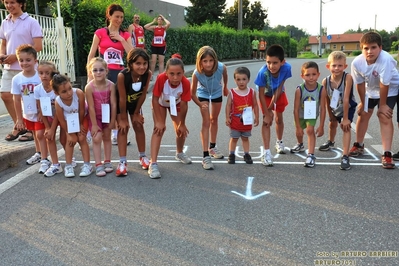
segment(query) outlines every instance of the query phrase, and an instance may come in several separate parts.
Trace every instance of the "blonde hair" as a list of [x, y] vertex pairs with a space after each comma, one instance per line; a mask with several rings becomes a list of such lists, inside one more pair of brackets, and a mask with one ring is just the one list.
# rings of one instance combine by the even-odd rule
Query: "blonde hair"
[[203, 74], [203, 72], [201, 64], [202, 59], [209, 55], [210, 56], [214, 59], [214, 65], [212, 69], [212, 73], [215, 73], [218, 68], [218, 59], [215, 51], [212, 47], [208, 46], [203, 46], [198, 50], [196, 58], [196, 70], [201, 74]]
[[334, 51], [330, 53], [328, 57], [328, 63], [330, 63], [334, 61], [335, 60], [339, 60], [344, 59], [346, 63], [346, 54], [344, 52], [340, 51]]
[[106, 62], [103, 58], [99, 57], [95, 57], [91, 59], [87, 65], [86, 68], [87, 73], [90, 73], [92, 71], [94, 63], [96, 62], [100, 62], [103, 65], [104, 69], [108, 70], [108, 67]]

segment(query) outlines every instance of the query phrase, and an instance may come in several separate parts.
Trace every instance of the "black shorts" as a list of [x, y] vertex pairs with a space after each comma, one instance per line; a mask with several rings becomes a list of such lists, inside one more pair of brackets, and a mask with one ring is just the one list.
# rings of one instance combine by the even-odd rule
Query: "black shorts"
[[166, 46], [160, 47], [151, 46], [151, 53], [154, 54], [161, 55], [165, 55], [166, 51]]
[[[347, 111], [349, 111], [348, 114], [348, 118], [352, 123], [353, 121], [354, 115], [356, 111], [356, 107], [352, 107]], [[335, 115], [335, 119], [339, 122], [337, 123], [341, 123], [343, 117], [342, 116], [336, 117]]]
[[[387, 105], [393, 110], [396, 104], [397, 100], [397, 96], [390, 96], [392, 97], [387, 97]], [[368, 109], [374, 109], [375, 106], [378, 106], [379, 108], [380, 99], [370, 99], [369, 97], [368, 104]]]
[[[219, 97], [215, 99], [210, 100], [213, 102], [222, 102], [223, 98], [222, 96]], [[198, 100], [201, 102], [205, 101], [209, 102], [209, 98], [206, 98], [198, 97]]]

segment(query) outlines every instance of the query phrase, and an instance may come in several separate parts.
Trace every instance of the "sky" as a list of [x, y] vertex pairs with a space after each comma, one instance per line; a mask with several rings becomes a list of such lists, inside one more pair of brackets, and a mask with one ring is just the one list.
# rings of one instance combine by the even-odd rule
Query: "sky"
[[[327, 34], [341, 34], [350, 29], [357, 30], [360, 24], [360, 29], [370, 29], [385, 30], [388, 32], [394, 31], [396, 27], [399, 27], [399, 3], [394, 0], [323, 0], [322, 9], [322, 26], [327, 28]], [[268, 10], [268, 18], [271, 28], [280, 25], [292, 25], [312, 35], [318, 35], [320, 31], [320, 0], [281, 0], [277, 1], [273, 0], [266, 1], [260, 0], [263, 7]], [[189, 0], [162, 0], [164, 1], [186, 6], [192, 5]], [[226, 0], [226, 7], [228, 8], [234, 4], [234, 0]], [[249, 0], [252, 4], [254, 0]]]

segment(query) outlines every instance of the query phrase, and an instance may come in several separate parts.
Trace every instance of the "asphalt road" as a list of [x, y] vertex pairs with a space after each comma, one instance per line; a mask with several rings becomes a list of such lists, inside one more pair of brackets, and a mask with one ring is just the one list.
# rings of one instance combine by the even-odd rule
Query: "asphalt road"
[[[266, 167], [260, 164], [261, 146], [260, 127], [254, 128], [250, 142], [254, 165], [239, 163], [228, 165], [226, 159], [215, 161], [214, 171], [203, 170], [200, 163], [202, 154], [199, 136], [201, 121], [197, 106], [190, 103], [187, 123], [190, 133], [186, 143], [186, 151], [193, 159], [193, 165], [182, 165], [174, 160], [174, 135], [170, 118], [158, 161], [163, 178], [154, 181], [139, 167], [137, 150], [132, 132], [130, 139], [133, 143], [128, 147], [129, 175], [124, 178], [116, 178], [113, 173], [101, 178], [95, 177], [67, 179], [60, 174], [48, 179], [36, 173], [39, 166], [28, 167], [22, 163], [17, 167], [0, 174], [0, 200], [1, 204], [0, 227], [0, 265], [399, 265], [399, 206], [399, 170], [383, 170], [380, 163], [381, 145], [378, 122], [375, 116], [371, 120], [366, 141], [367, 155], [352, 161], [352, 169], [348, 172], [339, 170], [342, 134], [338, 131], [335, 150], [327, 152], [316, 151], [316, 168], [303, 168], [304, 155], [275, 155], [275, 167]], [[301, 82], [299, 71], [304, 60], [290, 58], [294, 76], [285, 83], [290, 103], [284, 115], [285, 123], [284, 142], [288, 148], [296, 144], [292, 113], [294, 88]], [[219, 122], [218, 146], [227, 156], [229, 135], [222, 113]], [[143, 107], [146, 121], [146, 132], [151, 132], [150, 94]], [[253, 81], [262, 61], [244, 64], [250, 69]], [[229, 88], [234, 86], [233, 71], [237, 66], [228, 66]], [[317, 59], [324, 78], [328, 73], [325, 67], [326, 59]], [[327, 140], [328, 126], [326, 122], [324, 136], [316, 140], [318, 146]], [[398, 130], [395, 128], [394, 152], [399, 150]], [[114, 145], [112, 158], [117, 162], [117, 149]], [[236, 156], [243, 156], [240, 145]], [[147, 140], [148, 152], [150, 137], [148, 133]], [[76, 148], [77, 161], [81, 159]], [[272, 143], [276, 140], [273, 130]]]

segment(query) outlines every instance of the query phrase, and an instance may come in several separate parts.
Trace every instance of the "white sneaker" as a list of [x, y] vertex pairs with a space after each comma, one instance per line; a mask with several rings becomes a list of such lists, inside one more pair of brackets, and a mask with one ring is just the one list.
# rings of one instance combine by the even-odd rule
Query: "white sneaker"
[[39, 173], [42, 174], [43, 174], [50, 168], [51, 164], [51, 162], [49, 160], [45, 159], [43, 160], [41, 160], [41, 165], [39, 169]]
[[87, 164], [83, 164], [82, 168], [81, 166], [81, 171], [79, 175], [81, 177], [85, 177], [89, 176], [92, 172], [93, 171], [93, 167], [92, 166]]
[[86, 137], [86, 138], [88, 145], [91, 145], [92, 143], [92, 136], [90, 131], [88, 131]]
[[270, 151], [271, 150], [267, 151], [266, 152], [261, 158], [261, 163], [266, 166], [273, 166], [272, 156]]
[[191, 158], [186, 154], [183, 152], [176, 154], [175, 159], [179, 161], [184, 164], [191, 164], [192, 162]]
[[111, 132], [111, 137], [112, 145], [116, 145], [118, 144], [117, 141], [118, 130], [113, 129]]
[[68, 178], [70, 178], [75, 177], [74, 168], [70, 165], [65, 167], [64, 176]]
[[276, 141], [276, 143], [275, 148], [277, 153], [279, 154], [283, 154], [287, 153], [285, 151], [285, 147], [283, 142], [282, 140], [280, 141]]
[[209, 151], [209, 155], [214, 158], [217, 159], [223, 159], [224, 157], [224, 156], [217, 147], [213, 147], [215, 148], [211, 148], [207, 151]]
[[161, 174], [158, 168], [158, 165], [156, 164], [150, 164], [148, 171], [149, 177], [152, 179], [156, 179], [161, 177]]
[[211, 157], [209, 156], [207, 156], [203, 158], [202, 165], [205, 170], [213, 170], [214, 168]]
[[41, 154], [36, 152], [33, 156], [29, 158], [26, 162], [28, 165], [33, 165], [39, 163], [41, 160]]
[[61, 166], [62, 165], [56, 166], [53, 164], [53, 166], [52, 164], [48, 170], [47, 168], [47, 170], [44, 174], [45, 177], [49, 177], [53, 176], [58, 173], [62, 173], [63, 170]]

